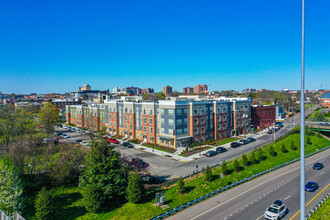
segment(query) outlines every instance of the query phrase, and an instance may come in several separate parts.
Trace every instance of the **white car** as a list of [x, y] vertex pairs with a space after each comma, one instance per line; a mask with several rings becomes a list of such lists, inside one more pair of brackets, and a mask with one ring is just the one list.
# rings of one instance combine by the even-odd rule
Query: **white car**
[[286, 207], [281, 200], [276, 200], [266, 211], [264, 214], [265, 219], [276, 220], [280, 219], [285, 216], [287, 212], [287, 208]]
[[65, 134], [60, 135], [64, 138], [69, 138], [69, 136]]

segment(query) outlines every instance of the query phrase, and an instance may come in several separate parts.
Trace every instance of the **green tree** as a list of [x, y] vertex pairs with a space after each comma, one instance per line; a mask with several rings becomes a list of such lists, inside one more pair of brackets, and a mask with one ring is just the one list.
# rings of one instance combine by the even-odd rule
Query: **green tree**
[[317, 135], [318, 138], [322, 138], [320, 131], [321, 130], [318, 130]]
[[295, 145], [294, 141], [292, 141], [291, 144], [291, 148], [292, 150], [296, 150], [297, 148]]
[[269, 152], [270, 156], [275, 157], [276, 155], [276, 153], [273, 147], [274, 146], [270, 146]]
[[250, 158], [251, 163], [253, 164], [257, 164], [258, 163], [258, 159], [257, 161], [255, 154], [255, 151], [252, 151]]
[[21, 181], [19, 177], [19, 173], [14, 166], [10, 163], [2, 159], [0, 159], [0, 207], [4, 212], [10, 216], [15, 212], [21, 213], [19, 212], [21, 212], [23, 208], [24, 200], [22, 196], [23, 191], [23, 187]]
[[228, 175], [229, 171], [227, 165], [227, 161], [226, 163], [225, 159], [221, 165], [221, 170], [224, 175]]
[[249, 166], [249, 162], [247, 157], [246, 154], [243, 154], [242, 157], [244, 167], [245, 166]]
[[155, 101], [160, 100], [165, 100], [165, 94], [164, 96], [163, 92], [159, 92], [155, 94]]
[[258, 159], [259, 161], [263, 161], [264, 159], [264, 157], [263, 152], [261, 148], [259, 148], [258, 151]]
[[287, 153], [287, 150], [284, 144], [284, 142], [281, 147], [281, 151], [284, 153]]
[[313, 144], [312, 143], [310, 137], [311, 136], [307, 136], [307, 141], [305, 142], [309, 145]]
[[46, 187], [43, 187], [38, 194], [36, 199], [35, 204], [36, 213], [35, 215], [36, 219], [40, 220], [57, 219], [55, 218], [54, 217], [54, 208], [55, 210], [54, 202], [53, 198], [52, 191], [48, 191], [47, 192]]
[[54, 130], [54, 126], [60, 121], [59, 114], [59, 112], [54, 105], [50, 102], [46, 102], [44, 106], [39, 112], [38, 117], [39, 115], [39, 122], [41, 127], [48, 135]]
[[240, 169], [239, 163], [237, 159], [235, 159], [234, 163], [233, 167], [234, 166], [235, 173], [236, 171], [237, 173], [241, 170]]
[[88, 212], [90, 213], [94, 213], [100, 210], [102, 205], [101, 203], [102, 193], [99, 188], [99, 187], [96, 186], [96, 184], [90, 184], [84, 187], [83, 186], [82, 192], [83, 200], [83, 204]]
[[210, 167], [211, 166], [207, 166], [204, 172], [205, 174], [204, 173], [206, 181], [210, 182], [212, 179], [212, 171]]
[[182, 176], [180, 176], [178, 181], [178, 185], [177, 183], [178, 187], [177, 192], [181, 194], [184, 192], [184, 182]]
[[127, 201], [131, 203], [135, 203], [139, 202], [142, 196], [142, 192], [140, 184], [140, 179], [137, 172], [131, 172], [128, 179], [128, 185], [126, 189], [126, 197]]
[[[95, 200], [100, 203], [100, 207], [102, 208], [110, 205], [119, 200], [125, 194], [125, 190], [127, 181], [126, 176], [126, 172], [123, 166], [122, 166], [120, 154], [118, 152], [114, 151], [114, 147], [109, 145], [107, 141], [103, 139], [98, 140], [90, 143], [91, 150], [89, 153], [89, 161], [80, 179], [80, 186], [85, 187], [91, 185], [93, 185], [92, 191], [98, 192], [98, 197], [95, 197]], [[88, 201], [89, 198], [86, 197], [87, 193], [83, 196], [83, 200]]]

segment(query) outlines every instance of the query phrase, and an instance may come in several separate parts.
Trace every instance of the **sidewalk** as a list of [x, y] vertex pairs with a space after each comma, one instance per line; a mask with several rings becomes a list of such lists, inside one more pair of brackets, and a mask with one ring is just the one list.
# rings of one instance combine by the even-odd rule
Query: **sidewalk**
[[[144, 146], [142, 144], [138, 144], [130, 143], [134, 145], [135, 149], [146, 152], [152, 153], [161, 156], [169, 158], [175, 160], [184, 162], [191, 161], [201, 158], [206, 152], [210, 150], [214, 150], [218, 147], [223, 147], [227, 149], [231, 148], [230, 147], [231, 142], [223, 145], [217, 146], [206, 145], [211, 147], [213, 147], [212, 148], [202, 152], [198, 153], [185, 157], [179, 155], [179, 154], [186, 149], [183, 147], [179, 147], [175, 153], [170, 153], [159, 150]], [[240, 139], [245, 139], [251, 137], [256, 138], [256, 139], [262, 136], [267, 134], [268, 129], [267, 128], [262, 131], [258, 132], [255, 134], [247, 134], [244, 138], [244, 135], [240, 136]], [[122, 139], [119, 141], [127, 141]]]

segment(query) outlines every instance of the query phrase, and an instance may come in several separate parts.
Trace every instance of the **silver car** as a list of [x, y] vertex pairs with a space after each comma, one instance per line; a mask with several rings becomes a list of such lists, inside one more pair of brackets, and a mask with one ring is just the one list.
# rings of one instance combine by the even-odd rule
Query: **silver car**
[[287, 212], [287, 208], [285, 206], [282, 202], [281, 200], [276, 200], [266, 211], [264, 214], [264, 216], [266, 219], [275, 220], [282, 219], [280, 218], [284, 217]]

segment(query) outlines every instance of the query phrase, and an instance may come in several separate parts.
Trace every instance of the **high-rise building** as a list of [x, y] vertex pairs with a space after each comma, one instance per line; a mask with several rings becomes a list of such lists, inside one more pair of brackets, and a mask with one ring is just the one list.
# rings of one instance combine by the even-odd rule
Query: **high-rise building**
[[183, 94], [193, 94], [194, 92], [194, 88], [190, 87], [186, 87], [184, 88], [183, 89]]
[[168, 86], [163, 87], [163, 93], [166, 94], [164, 95], [169, 94], [173, 92], [172, 87], [167, 85]]
[[194, 86], [194, 93], [197, 94], [206, 93], [204, 92], [208, 91], [208, 86], [205, 84], [201, 85], [197, 84], [199, 85]]

